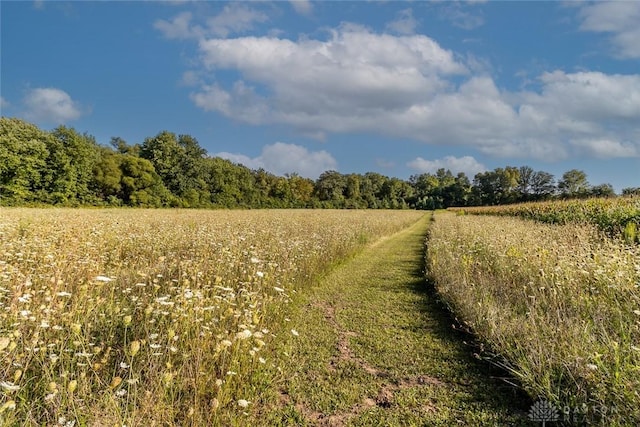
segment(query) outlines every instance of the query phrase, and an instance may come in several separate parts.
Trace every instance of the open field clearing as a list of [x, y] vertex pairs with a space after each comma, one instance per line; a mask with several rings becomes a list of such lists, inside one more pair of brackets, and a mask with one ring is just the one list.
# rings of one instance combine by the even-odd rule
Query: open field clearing
[[470, 337], [451, 328], [454, 321], [424, 279], [424, 240], [429, 221], [427, 216], [413, 226], [368, 247], [351, 260], [328, 273], [318, 284], [297, 295], [293, 320], [298, 319], [301, 324], [296, 347], [291, 349], [291, 364], [283, 368], [287, 381], [280, 384], [278, 395], [270, 400], [281, 402], [265, 414], [268, 425], [373, 426], [530, 426], [526, 414], [531, 402], [515, 389], [496, 377], [503, 376], [504, 372], [472, 357], [474, 348], [463, 343]]
[[260, 396], [282, 380], [282, 366], [290, 362], [284, 349], [293, 347], [302, 325], [288, 319], [290, 296], [368, 241], [392, 233], [418, 220], [424, 213], [403, 211], [223, 211], [0, 209], [0, 419], [3, 425], [245, 425], [259, 415]]
[[587, 420], [605, 425], [638, 425], [640, 421], [640, 261], [640, 248], [619, 239], [610, 239], [594, 226], [587, 224], [549, 225], [508, 217], [461, 215], [436, 213], [427, 244], [427, 267], [438, 291], [459, 317], [499, 355], [493, 361], [510, 369], [531, 396], [545, 398], [579, 421]]
[[480, 215], [490, 215], [513, 216], [554, 224], [593, 224], [611, 236], [616, 237], [620, 236], [629, 243], [640, 242], [640, 199], [636, 197], [619, 197], [582, 200], [563, 200], [548, 202], [536, 202], [497, 206], [492, 206], [453, 208], [451, 210]]

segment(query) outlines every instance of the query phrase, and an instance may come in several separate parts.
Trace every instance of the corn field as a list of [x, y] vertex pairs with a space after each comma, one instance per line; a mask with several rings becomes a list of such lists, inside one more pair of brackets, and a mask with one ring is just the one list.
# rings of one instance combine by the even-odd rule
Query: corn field
[[497, 206], [455, 208], [451, 210], [471, 214], [513, 216], [554, 224], [565, 224], [576, 223], [593, 224], [611, 236], [621, 236], [629, 243], [640, 242], [640, 199], [632, 197], [620, 197], [618, 198], [597, 198], [585, 200], [563, 200], [548, 202], [536, 202]]

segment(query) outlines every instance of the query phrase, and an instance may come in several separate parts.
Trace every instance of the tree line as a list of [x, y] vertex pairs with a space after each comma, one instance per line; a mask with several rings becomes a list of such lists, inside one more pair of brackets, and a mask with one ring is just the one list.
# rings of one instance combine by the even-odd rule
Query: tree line
[[[453, 206], [491, 205], [562, 197], [614, 196], [613, 188], [608, 184], [590, 186], [584, 172], [577, 170], [567, 171], [558, 182], [548, 172], [531, 170], [528, 166], [499, 168], [477, 174], [471, 182], [463, 172], [456, 175], [445, 169], [411, 176], [408, 181], [373, 172], [344, 174], [335, 171], [326, 171], [316, 180], [302, 177], [295, 173], [277, 176], [262, 169], [255, 170], [219, 157], [210, 157], [193, 136], [163, 131], [136, 144], [130, 144], [118, 137], [112, 137], [109, 146], [99, 145], [93, 136], [65, 126], [46, 131], [21, 119], [1, 117], [0, 122], [0, 205], [121, 206], [150, 207], [227, 208], [398, 208], [435, 209]], [[623, 194], [640, 194], [640, 188], [623, 189]]]

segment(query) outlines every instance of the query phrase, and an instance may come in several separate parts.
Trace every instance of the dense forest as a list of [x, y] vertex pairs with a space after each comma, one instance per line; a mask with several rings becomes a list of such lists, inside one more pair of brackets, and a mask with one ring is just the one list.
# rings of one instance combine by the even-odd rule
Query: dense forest
[[[427, 173], [410, 176], [408, 181], [371, 172], [361, 174], [326, 171], [315, 181], [295, 174], [277, 176], [262, 169], [254, 170], [221, 158], [209, 156], [194, 137], [163, 131], [139, 143], [131, 144], [118, 137], [112, 137], [109, 147], [98, 144], [93, 136], [65, 126], [46, 131], [21, 119], [1, 117], [0, 122], [0, 205], [121, 206], [153, 207], [230, 208], [397, 208], [432, 209], [453, 206], [493, 205], [565, 197], [615, 196], [613, 188], [608, 184], [590, 186], [585, 173], [579, 170], [569, 170], [557, 182], [552, 174], [525, 166], [500, 168], [478, 174], [471, 180], [463, 173], [454, 175], [448, 170], [440, 169], [435, 174]], [[640, 188], [626, 188], [622, 194], [640, 194]]]

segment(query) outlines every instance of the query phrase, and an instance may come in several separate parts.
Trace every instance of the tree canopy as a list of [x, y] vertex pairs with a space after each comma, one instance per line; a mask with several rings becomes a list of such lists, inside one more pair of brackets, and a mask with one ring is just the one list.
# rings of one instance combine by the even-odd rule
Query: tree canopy
[[[254, 170], [221, 158], [209, 156], [194, 137], [163, 131], [139, 143], [131, 144], [119, 137], [113, 137], [107, 146], [99, 145], [93, 136], [62, 125], [48, 132], [20, 119], [1, 117], [0, 122], [0, 205], [127, 206], [151, 207], [236, 208], [391, 208], [436, 209], [454, 206], [489, 205], [564, 197], [615, 196], [611, 184], [590, 185], [584, 172], [576, 169], [567, 171], [557, 183], [552, 174], [525, 166], [519, 167], [508, 166], [476, 174], [471, 181], [464, 173], [453, 174], [445, 169], [414, 175], [405, 180], [373, 172], [344, 174], [334, 170], [326, 171], [315, 180], [302, 177], [295, 173], [277, 176], [263, 169]], [[623, 189], [623, 196], [640, 194], [638, 187]]]

